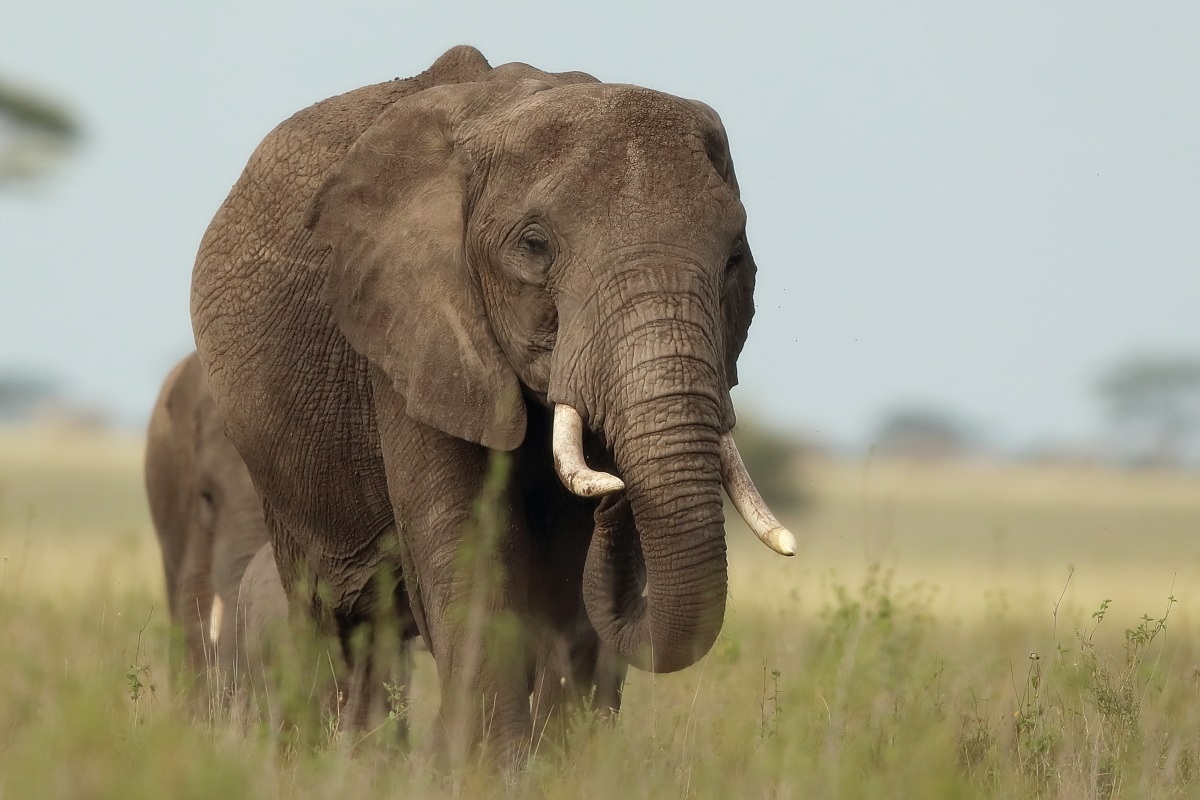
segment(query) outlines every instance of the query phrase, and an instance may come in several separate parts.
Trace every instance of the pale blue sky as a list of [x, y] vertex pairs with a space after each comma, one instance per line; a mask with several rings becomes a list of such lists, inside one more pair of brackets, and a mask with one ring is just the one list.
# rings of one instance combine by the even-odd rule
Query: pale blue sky
[[861, 444], [883, 411], [900, 403], [929, 401], [974, 421], [995, 441], [1018, 447], [1039, 439], [1095, 439], [1103, 423], [1091, 389], [1097, 372], [1120, 355], [1140, 349], [1200, 350], [1200, 4], [1124, 2], [706, 3], [596, 2], [581, 5], [213, 0], [199, 5], [40, 0], [5, 10], [0, 36], [0, 74], [49, 89], [78, 111], [88, 132], [87, 145], [46, 184], [0, 196], [0, 369], [28, 367], [61, 377], [73, 394], [135, 424], [144, 420], [165, 370], [191, 346], [187, 296], [191, 265], [201, 233], [258, 141], [277, 123], [306, 104], [360, 85], [417, 73], [453, 43], [474, 43], [495, 64], [519, 59], [549, 70], [578, 70], [704, 100], [721, 112], [730, 136], [760, 271], [758, 309], [734, 399], [781, 422], [838, 441]]

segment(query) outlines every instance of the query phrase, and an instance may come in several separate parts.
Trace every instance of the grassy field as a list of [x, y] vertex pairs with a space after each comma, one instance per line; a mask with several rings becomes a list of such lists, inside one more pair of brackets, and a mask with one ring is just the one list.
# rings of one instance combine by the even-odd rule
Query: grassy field
[[0, 797], [182, 797], [489, 796], [589, 798], [734, 797], [802, 798], [1196, 797], [1200, 786], [1200, 477], [1064, 469], [859, 463], [812, 463], [804, 475], [815, 501], [807, 514], [791, 521], [802, 543], [797, 559], [775, 558], [731, 522], [731, 599], [724, 633], [706, 660], [668, 677], [631, 673], [623, 715], [613, 727], [577, 721], [567, 751], [545, 746], [520, 774], [500, 779], [482, 768], [444, 777], [431, 768], [428, 728], [437, 703], [428, 657], [421, 660], [409, 712], [414, 732], [411, 752], [390, 747], [386, 729], [357, 743], [318, 734], [313, 745], [298, 745], [259, 725], [191, 720], [168, 688], [166, 619], [158, 555], [140, 487], [140, 442], [128, 438], [0, 432]]

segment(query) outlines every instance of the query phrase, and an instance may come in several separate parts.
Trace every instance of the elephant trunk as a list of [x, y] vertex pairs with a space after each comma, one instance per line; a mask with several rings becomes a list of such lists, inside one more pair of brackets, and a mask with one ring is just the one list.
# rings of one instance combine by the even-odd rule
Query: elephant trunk
[[629, 371], [617, 385], [602, 426], [626, 492], [605, 496], [596, 512], [596, 526], [584, 569], [584, 599], [588, 614], [602, 639], [635, 667], [654, 672], [672, 672], [692, 665], [707, 652], [722, 628], [728, 579], [722, 505], [719, 412], [715, 360], [701, 356], [674, 353], [655, 358]]
[[[547, 396], [555, 405], [554, 463], [567, 489], [586, 497], [601, 497], [583, 575], [583, 599], [590, 620], [604, 643], [635, 667], [657, 673], [685, 669], [708, 652], [723, 624], [728, 580], [721, 488], [723, 484], [753, 532], [777, 553], [794, 554], [795, 539], [771, 514], [754, 488], [727, 430], [731, 417], [721, 305], [704, 258], [686, 259], [673, 250], [666, 260], [625, 264], [606, 286], [617, 294], [592, 293], [588, 304], [560, 306], [560, 328]], [[580, 440], [584, 420], [601, 439], [617, 475], [591, 470], [584, 460]], [[603, 325], [596, 325], [598, 309], [608, 309]]]

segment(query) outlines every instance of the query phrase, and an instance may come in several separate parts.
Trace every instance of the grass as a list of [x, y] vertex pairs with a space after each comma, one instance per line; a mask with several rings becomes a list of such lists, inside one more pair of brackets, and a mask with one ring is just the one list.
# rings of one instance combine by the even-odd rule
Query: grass
[[814, 463], [805, 477], [817, 502], [807, 517], [793, 522], [803, 548], [795, 560], [775, 558], [731, 522], [731, 600], [723, 635], [703, 662], [674, 676], [631, 672], [622, 717], [611, 727], [577, 719], [567, 752], [545, 747], [520, 774], [500, 778], [481, 768], [441, 777], [431, 768], [430, 729], [437, 702], [432, 663], [422, 653], [408, 709], [414, 746], [401, 752], [383, 730], [353, 743], [321, 731], [302, 741], [256, 722], [193, 719], [168, 685], [166, 620], [157, 551], [142, 497], [138, 441], [7, 432], [0, 435], [0, 798], [49, 797], [323, 797], [363, 795], [622, 798], [678, 797], [985, 798], [1193, 797], [1200, 794], [1200, 640], [1195, 624], [1200, 580], [1200, 478], [1184, 476], [1034, 468]]

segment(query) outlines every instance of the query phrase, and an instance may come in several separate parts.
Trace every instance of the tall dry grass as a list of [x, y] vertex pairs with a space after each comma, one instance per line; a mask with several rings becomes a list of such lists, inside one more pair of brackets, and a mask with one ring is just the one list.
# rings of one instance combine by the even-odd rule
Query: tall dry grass
[[630, 674], [623, 713], [615, 726], [575, 719], [566, 750], [547, 742], [521, 773], [501, 777], [481, 767], [447, 777], [433, 770], [429, 735], [437, 701], [432, 665], [424, 655], [405, 712], [413, 722], [412, 747], [399, 750], [385, 728], [352, 742], [334, 733], [335, 723], [303, 739], [255, 719], [191, 713], [173, 694], [166, 665], [168, 634], [157, 553], [141, 493], [139, 441], [6, 433], [0, 436], [0, 797], [329, 797], [351, 795], [574, 797], [1191, 797], [1200, 795], [1200, 638], [1195, 629], [1200, 558], [1200, 480], [1194, 477], [1078, 470], [878, 464], [811, 464], [806, 478], [816, 500], [810, 515], [793, 521], [803, 547], [796, 560], [774, 558], [731, 522], [731, 602], [724, 633], [702, 663], [675, 675]]

